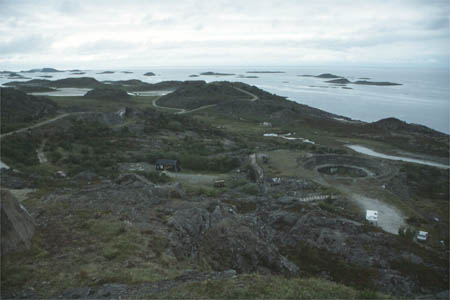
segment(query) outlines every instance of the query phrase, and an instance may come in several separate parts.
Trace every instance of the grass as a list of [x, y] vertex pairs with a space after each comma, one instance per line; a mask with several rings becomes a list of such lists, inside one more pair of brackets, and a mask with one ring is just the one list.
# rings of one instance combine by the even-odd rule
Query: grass
[[254, 274], [242, 275], [235, 278], [220, 280], [208, 280], [200, 282], [191, 283], [187, 283], [165, 292], [146, 295], [146, 298], [169, 299], [387, 299], [387, 296], [368, 290], [358, 290], [338, 284], [323, 280], [312, 278], [294, 278], [290, 279], [276, 276], [266, 276]]
[[[46, 226], [38, 226], [30, 249], [25, 251], [2, 256], [1, 273], [2, 291], [19, 290], [32, 286], [40, 297], [47, 298], [68, 288], [79, 286], [94, 285], [117, 282], [129, 284], [170, 279], [183, 273], [184, 268], [195, 268], [187, 262], [178, 263], [176, 259], [165, 254], [167, 243], [166, 236], [156, 232], [141, 232], [135, 225], [121, 221], [108, 212], [98, 212], [86, 209], [75, 209], [66, 202], [59, 201], [52, 203], [45, 203]], [[43, 202], [32, 199], [28, 199], [23, 202], [28, 208], [41, 207]], [[36, 192], [35, 196], [41, 196]]]
[[132, 97], [128, 99], [121, 101], [113, 100], [109, 101], [104, 99], [100, 99], [86, 98], [82, 96], [47, 96], [52, 100], [58, 104], [62, 108], [71, 108], [75, 107], [79, 109], [90, 111], [107, 112], [116, 111], [126, 106], [128, 107], [143, 108], [153, 108], [152, 102], [157, 96], [140, 96]]

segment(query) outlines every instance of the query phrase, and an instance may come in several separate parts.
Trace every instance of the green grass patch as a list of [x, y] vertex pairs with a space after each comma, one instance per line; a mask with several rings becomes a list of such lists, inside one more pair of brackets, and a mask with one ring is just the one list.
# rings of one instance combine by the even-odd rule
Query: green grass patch
[[147, 295], [148, 298], [169, 299], [271, 299], [366, 299], [370, 298], [381, 299], [386, 299], [388, 296], [366, 290], [361, 291], [339, 284], [323, 280], [311, 278], [294, 278], [290, 279], [277, 276], [266, 276], [253, 274], [241, 275], [236, 278], [221, 280], [208, 280], [200, 282], [190, 283], [185, 284], [163, 293]]

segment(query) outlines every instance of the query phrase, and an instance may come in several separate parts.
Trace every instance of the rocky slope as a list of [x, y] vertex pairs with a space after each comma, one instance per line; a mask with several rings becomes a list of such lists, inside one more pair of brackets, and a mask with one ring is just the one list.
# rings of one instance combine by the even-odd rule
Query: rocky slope
[[23, 123], [28, 123], [46, 117], [54, 115], [57, 110], [57, 104], [47, 98], [28, 95], [20, 91], [13, 88], [0, 88], [1, 124], [2, 133], [5, 133], [19, 126]]

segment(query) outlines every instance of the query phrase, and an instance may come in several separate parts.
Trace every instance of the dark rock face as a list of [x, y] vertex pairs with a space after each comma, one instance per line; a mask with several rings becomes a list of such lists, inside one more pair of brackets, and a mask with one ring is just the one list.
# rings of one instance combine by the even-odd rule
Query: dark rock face
[[239, 273], [254, 272], [272, 274], [296, 275], [300, 269], [279, 253], [277, 247], [271, 242], [272, 236], [270, 228], [265, 228], [264, 223], [255, 216], [238, 216], [232, 207], [221, 205], [214, 206], [211, 202], [210, 208], [214, 210], [210, 212], [205, 208], [197, 207], [187, 208], [176, 212], [170, 224], [175, 230], [170, 236], [171, 245], [175, 255], [179, 260], [188, 257], [197, 257], [208, 263], [214, 270], [221, 271], [229, 269], [236, 269]]
[[1, 254], [3, 255], [11, 252], [29, 249], [31, 245], [31, 240], [34, 234], [35, 228], [33, 220], [26, 210], [13, 196], [9, 191], [1, 190]]
[[1, 170], [0, 168], [1, 187], [6, 188], [15, 189], [19, 189], [30, 188], [34, 186], [31, 179], [27, 176], [24, 176], [24, 174], [17, 173], [13, 171], [10, 169], [6, 169], [2, 168]]

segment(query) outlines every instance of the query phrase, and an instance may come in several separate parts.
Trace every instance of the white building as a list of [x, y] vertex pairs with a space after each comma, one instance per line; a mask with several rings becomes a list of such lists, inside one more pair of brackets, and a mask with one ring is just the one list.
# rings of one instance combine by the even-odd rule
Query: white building
[[366, 210], [366, 220], [371, 224], [375, 226], [377, 226], [378, 218], [378, 211], [372, 210]]

